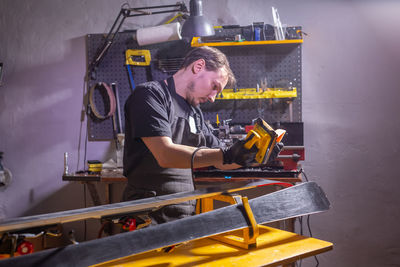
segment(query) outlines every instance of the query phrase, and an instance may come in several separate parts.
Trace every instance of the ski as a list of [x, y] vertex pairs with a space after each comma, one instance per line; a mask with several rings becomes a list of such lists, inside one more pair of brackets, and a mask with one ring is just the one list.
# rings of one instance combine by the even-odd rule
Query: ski
[[[85, 242], [75, 245], [70, 245], [62, 248], [52, 249], [0, 261], [0, 266], [83, 266], [87, 266], [112, 260], [193, 240], [241, 229], [248, 227], [248, 221], [242, 204], [237, 204], [178, 220], [134, 231]], [[249, 203], [257, 223], [262, 224], [311, 214], [325, 211], [329, 209], [330, 204], [322, 189], [315, 182], [307, 182], [249, 200]]]
[[225, 193], [231, 193], [260, 186], [273, 185], [280, 185], [286, 187], [293, 185], [287, 183], [268, 180], [253, 182], [245, 182], [239, 183], [228, 182], [222, 185], [199, 189], [192, 191], [160, 196], [149, 198], [111, 204], [71, 210], [59, 212], [15, 218], [4, 220], [0, 222], [0, 233], [15, 231], [31, 228], [64, 223], [81, 220], [90, 219], [99, 219], [103, 217], [124, 214], [132, 213], [156, 209], [166, 205], [176, 204], [190, 200], [214, 196]]

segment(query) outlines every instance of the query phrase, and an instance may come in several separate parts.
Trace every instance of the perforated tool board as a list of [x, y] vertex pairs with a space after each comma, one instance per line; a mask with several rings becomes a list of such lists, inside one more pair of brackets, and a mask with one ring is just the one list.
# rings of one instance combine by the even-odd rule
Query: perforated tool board
[[[202, 105], [205, 120], [215, 123], [217, 113], [220, 121], [230, 119], [232, 124], [250, 124], [253, 119], [261, 117], [269, 123], [280, 122], [302, 122], [301, 57], [301, 43], [289, 44], [250, 45], [242, 46], [222, 46], [217, 48], [226, 54], [237, 80], [237, 88], [254, 88], [265, 78], [269, 87], [273, 87], [280, 81], [285, 80], [291, 82], [291, 86], [297, 88], [297, 97], [293, 99], [255, 99], [217, 100], [213, 103], [207, 103]], [[150, 50], [151, 56], [150, 66], [131, 66], [135, 85], [152, 80], [162, 80], [173, 74], [184, 56], [191, 48], [190, 43], [184, 40], [167, 42], [153, 45], [140, 46], [134, 41], [132, 32], [122, 32], [117, 35], [111, 47], [100, 63], [96, 70], [94, 79], [88, 80], [88, 88], [94, 86], [97, 82], [114, 83], [118, 86], [122, 122], [124, 126], [124, 113], [123, 108], [126, 100], [132, 91], [125, 63], [125, 50], [130, 49], [143, 49]], [[92, 116], [88, 116], [89, 140], [93, 141], [100, 140], [109, 140], [114, 138], [112, 118], [100, 120]], [[92, 60], [104, 40], [104, 34], [89, 34], [87, 38], [87, 49], [88, 63]], [[109, 110], [109, 104], [106, 93], [95, 90], [93, 99], [99, 112], [103, 114]], [[164, 61], [172, 62], [172, 69], [162, 70], [157, 66]]]

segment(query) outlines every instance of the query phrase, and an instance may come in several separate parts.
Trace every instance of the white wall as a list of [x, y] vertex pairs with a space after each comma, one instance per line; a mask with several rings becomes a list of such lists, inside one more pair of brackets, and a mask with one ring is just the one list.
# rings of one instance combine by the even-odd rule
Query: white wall
[[[277, 7], [282, 21], [289, 25], [301, 25], [307, 34], [303, 47], [303, 119], [305, 126], [306, 161], [302, 164], [310, 180], [314, 180], [323, 187], [333, 206], [329, 212], [312, 216], [311, 222], [314, 236], [334, 243], [334, 250], [319, 256], [321, 266], [400, 266], [399, 226], [400, 217], [398, 189], [400, 182], [397, 172], [397, 162], [400, 158], [398, 137], [400, 133], [399, 105], [400, 87], [399, 67], [400, 63], [400, 16], [400, 2], [387, 0], [379, 1], [300, 1], [288, 0], [274, 1], [204, 0], [204, 11], [215, 25], [228, 24], [246, 25], [257, 21], [272, 22], [271, 6]], [[83, 82], [86, 62], [85, 47], [85, 34], [108, 32], [124, 1], [89, 0], [83, 1], [40, 0], [36, 1], [4, 0], [0, 2], [0, 60], [5, 66], [3, 84], [0, 88], [0, 150], [5, 152], [4, 164], [14, 173], [13, 183], [5, 190], [0, 191], [0, 219], [35, 213], [78, 208], [84, 206], [82, 185], [62, 182], [63, 152], [70, 152], [70, 167], [75, 171], [77, 164], [83, 94]], [[89, 142], [88, 147], [88, 158], [106, 159], [111, 156], [109, 142]], [[165, 17], [157, 15], [132, 19], [124, 25], [133, 28], [160, 24]], [[173, 3], [173, 1], [127, 1], [133, 6], [144, 6]], [[80, 149], [80, 162], [83, 162], [84, 143], [82, 139]], [[314, 266], [315, 262], [311, 259], [303, 262], [303, 266]], [[84, 138], [85, 121], [81, 132]]]

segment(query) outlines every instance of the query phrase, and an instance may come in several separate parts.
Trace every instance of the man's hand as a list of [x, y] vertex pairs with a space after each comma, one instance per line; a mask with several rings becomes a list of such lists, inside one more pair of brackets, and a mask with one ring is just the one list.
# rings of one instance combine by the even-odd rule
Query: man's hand
[[253, 163], [255, 163], [255, 157], [258, 150], [254, 145], [250, 150], [245, 148], [244, 146], [246, 142], [246, 140], [238, 140], [231, 146], [227, 148], [220, 148], [223, 153], [223, 164], [230, 164], [234, 163], [238, 164], [242, 166], [249, 166]]

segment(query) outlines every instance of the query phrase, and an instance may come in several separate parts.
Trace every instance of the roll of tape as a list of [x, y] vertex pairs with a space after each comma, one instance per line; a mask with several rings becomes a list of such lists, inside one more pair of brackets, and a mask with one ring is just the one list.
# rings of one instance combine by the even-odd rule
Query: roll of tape
[[136, 40], [140, 46], [158, 43], [169, 41], [182, 39], [180, 32], [181, 28], [180, 23], [172, 23], [170, 24], [166, 24], [158, 26], [138, 29], [136, 33]]

